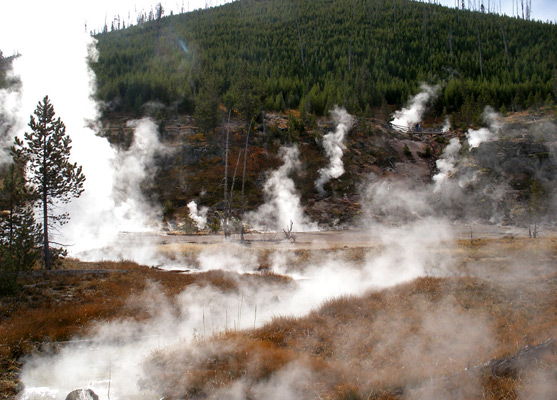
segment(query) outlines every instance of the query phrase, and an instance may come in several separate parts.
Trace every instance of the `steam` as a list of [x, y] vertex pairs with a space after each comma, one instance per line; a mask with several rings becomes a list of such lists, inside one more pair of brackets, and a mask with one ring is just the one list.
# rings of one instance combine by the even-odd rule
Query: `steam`
[[329, 159], [329, 163], [326, 167], [319, 170], [320, 176], [314, 184], [319, 194], [324, 195], [325, 193], [323, 186], [332, 179], [340, 177], [344, 172], [344, 166], [342, 160], [343, 152], [345, 148], [344, 141], [345, 136], [354, 124], [354, 120], [352, 116], [345, 111], [347, 110], [336, 107], [332, 112], [333, 119], [337, 125], [335, 132], [329, 132], [323, 139], [323, 146]]
[[[86, 177], [85, 193], [68, 205], [71, 219], [62, 232], [66, 242], [80, 238], [71, 249], [72, 254], [84, 260], [113, 259], [130, 259], [149, 264], [156, 263], [154, 251], [149, 255], [149, 237], [138, 237], [137, 246], [121, 242], [123, 232], [145, 233], [160, 230], [161, 211], [147, 199], [140, 190], [141, 185], [146, 183], [155, 175], [154, 156], [165, 151], [158, 139], [157, 128], [152, 120], [146, 118], [129, 122], [128, 126], [134, 129], [134, 139], [129, 149], [119, 151], [109, 146], [107, 141], [95, 135], [84, 137], [74, 146], [74, 156], [81, 161]], [[90, 149], [98, 149], [94, 158], [89, 155]]]
[[[405, 224], [411, 221], [419, 220], [434, 215], [433, 208], [429, 201], [430, 194], [427, 186], [413, 184], [406, 180], [394, 180], [386, 178], [382, 179], [372, 174], [369, 181], [361, 190], [361, 195], [363, 202], [363, 210], [369, 220], [389, 224]], [[366, 219], [366, 226], [369, 223]]]
[[295, 186], [294, 182], [290, 177], [291, 174], [297, 171], [301, 168], [301, 163], [299, 159], [300, 153], [297, 147], [293, 146], [289, 147], [282, 147], [279, 151], [279, 155], [283, 161], [283, 165], [276, 170], [271, 172], [263, 187], [265, 203], [259, 207], [257, 211], [247, 214], [247, 220], [251, 224], [259, 229], [265, 229], [280, 230], [288, 228], [291, 222], [293, 223], [294, 231], [302, 231], [315, 230], [316, 226], [309, 219], [305, 214], [300, 198]]
[[[456, 172], [456, 164], [458, 163], [462, 146], [458, 138], [452, 138], [447, 146], [443, 151], [440, 158], [436, 162], [436, 166], [439, 171], [432, 179], [434, 183], [434, 191], [438, 192], [443, 184], [445, 184], [450, 176]], [[478, 147], [483, 143], [492, 141], [496, 139], [498, 133], [502, 126], [498, 115], [491, 107], [487, 106], [482, 114], [483, 121], [488, 124], [488, 128], [481, 128], [477, 130], [470, 129], [466, 134], [468, 146], [471, 149]], [[460, 180], [461, 187], [471, 183], [475, 180], [475, 176], [467, 177], [461, 175]], [[446, 124], [449, 121], [445, 120]], [[446, 131], [444, 126], [443, 131]]]
[[444, 122], [442, 128], [442, 132], [444, 133], [449, 132], [450, 128], [451, 128], [451, 124], [450, 120], [448, 116], [446, 116], [444, 120]]
[[450, 141], [448, 146], [444, 149], [440, 158], [436, 161], [436, 165], [439, 171], [436, 175], [433, 176], [434, 188], [435, 192], [439, 191], [441, 187], [455, 170], [459, 158], [459, 154], [462, 147], [458, 138], [452, 138]]
[[421, 88], [421, 92], [410, 99], [408, 105], [401, 110], [397, 110], [394, 115], [394, 118], [391, 122], [395, 129], [406, 130], [412, 127], [421, 121], [427, 106], [428, 102], [436, 97], [439, 90], [439, 86], [430, 86], [422, 82]]
[[207, 207], [203, 207], [199, 210], [196, 202], [192, 200], [187, 205], [189, 212], [190, 217], [195, 223], [200, 230], [204, 229], [207, 223], [207, 217], [208, 209]]
[[481, 128], [477, 130], [472, 129], [468, 131], [466, 135], [469, 145], [470, 149], [476, 148], [482, 143], [491, 141], [496, 139], [498, 131], [501, 129], [501, 124], [499, 121], [499, 116], [490, 106], [486, 106], [482, 114], [482, 118], [484, 122], [488, 124], [488, 128]]
[[[17, 114], [20, 107], [21, 97], [17, 89], [0, 89], [0, 167], [12, 163], [12, 158], [9, 150], [13, 143], [13, 135], [11, 132], [17, 129], [16, 125], [17, 125], [22, 121], [18, 121]], [[10, 69], [7, 73], [8, 79], [10, 81], [18, 78], [13, 76], [13, 70]]]
[[[143, 196], [140, 189], [155, 173], [154, 156], [164, 150], [159, 142], [156, 125], [147, 119], [129, 123], [134, 132], [134, 140], [129, 150], [120, 151], [110, 145], [106, 139], [96, 135], [100, 131], [98, 106], [92, 99], [91, 95], [95, 90], [95, 78], [87, 63], [98, 57], [95, 40], [87, 35], [79, 18], [66, 18], [53, 6], [41, 3], [34, 6], [36, 19], [31, 17], [25, 21], [29, 30], [14, 34], [18, 39], [21, 55], [13, 61], [13, 76], [20, 79], [21, 85], [17, 92], [1, 92], [3, 114], [14, 116], [7, 126], [2, 127], [2, 141], [4, 153], [0, 160], [6, 163], [6, 146], [13, 142], [13, 136], [22, 137], [24, 132], [29, 129], [26, 125], [37, 104], [45, 95], [49, 96], [58, 117], [62, 119], [72, 140], [72, 161], [82, 166], [86, 177], [85, 190], [81, 197], [64, 206], [70, 214], [70, 220], [55, 237], [56, 241], [66, 244], [71, 255], [87, 260], [128, 258], [145, 263], [156, 263], [154, 251], [157, 241], [144, 235], [137, 243], [130, 243], [130, 236], [121, 232], [147, 232], [159, 229], [160, 213], [159, 208]], [[36, 40], [36, 35], [31, 32], [49, 32], [49, 42], [48, 47]]]
[[[105, 400], [110, 385], [111, 398], [135, 398], [139, 396], [156, 396], [148, 390], [140, 390], [141, 378], [145, 373], [141, 365], [147, 359], [163, 349], [171, 349], [184, 346], [194, 352], [196, 359], [203, 359], [207, 351], [218, 352], [218, 348], [204, 350], [199, 340], [226, 330], [258, 327], [277, 317], [277, 309], [281, 316], [302, 316], [331, 298], [348, 295], [362, 295], [368, 290], [386, 287], [413, 279], [424, 274], [444, 275], [453, 262], [448, 256], [432, 251], [440, 242], [451, 237], [450, 229], [446, 224], [427, 219], [399, 228], [383, 229], [376, 238], [382, 250], [370, 252], [363, 262], [353, 262], [338, 256], [327, 256], [305, 261], [295, 254], [291, 258], [273, 257], [271, 269], [292, 274], [292, 280], [279, 283], [250, 283], [250, 276], [224, 272], [221, 277], [239, 285], [236, 290], [223, 290], [210, 286], [191, 285], [175, 298], [169, 299], [155, 283], [145, 292], [129, 300], [131, 305], [148, 317], [141, 321], [125, 320], [99, 323], [90, 334], [63, 346], [58, 353], [35, 356], [26, 363], [21, 378], [26, 388], [21, 398], [25, 400], [37, 398], [41, 388], [48, 387], [50, 392], [42, 394], [41, 398], [59, 398], [78, 387], [89, 387]], [[251, 273], [258, 265], [256, 257], [244, 247], [230, 243], [218, 245], [218, 251], [209, 248], [197, 259], [200, 270], [228, 270]], [[292, 368], [298, 370], [294, 364], [278, 372], [269, 384], [258, 388], [258, 393], [266, 393], [292, 381]], [[191, 358], [188, 363], [197, 362]]]

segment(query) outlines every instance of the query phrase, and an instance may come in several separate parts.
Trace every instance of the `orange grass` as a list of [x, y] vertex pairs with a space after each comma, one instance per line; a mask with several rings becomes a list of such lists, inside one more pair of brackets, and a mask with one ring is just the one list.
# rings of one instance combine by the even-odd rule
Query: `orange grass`
[[88, 329], [97, 321], [129, 318], [138, 319], [147, 318], [146, 310], [127, 300], [131, 296], [140, 296], [152, 283], [156, 283], [161, 293], [171, 298], [182, 292], [187, 285], [211, 286], [225, 292], [239, 290], [239, 285], [259, 285], [262, 281], [271, 282], [278, 285], [288, 284], [289, 279], [268, 273], [259, 275], [247, 275], [241, 278], [237, 274], [221, 271], [212, 271], [195, 274], [186, 274], [174, 273], [146, 267], [130, 262], [114, 262], [86, 263], [71, 259], [65, 261], [64, 269], [69, 270], [89, 270], [88, 274], [72, 275], [58, 272], [25, 275], [19, 280], [22, 288], [17, 295], [0, 297], [0, 398], [11, 398], [17, 391], [17, 375], [20, 365], [18, 360], [25, 355], [62, 341], [70, 340], [73, 336], [86, 334]]
[[[327, 302], [304, 318], [277, 318], [260, 329], [243, 332], [234, 332], [209, 339], [199, 345], [208, 350], [206, 354], [193, 354], [189, 347], [159, 352], [147, 366], [151, 374], [151, 387], [170, 398], [203, 398], [219, 387], [226, 387], [239, 380], [253, 385], [281, 371], [286, 365], [302, 359], [312, 375], [311, 385], [314, 396], [308, 398], [362, 398], [385, 399], [419, 398], [421, 393], [431, 392], [470, 399], [514, 399], [522, 381], [517, 377], [490, 378], [474, 368], [463, 374], [467, 368], [478, 366], [493, 358], [510, 355], [528, 344], [535, 344], [555, 336], [557, 309], [555, 298], [557, 287], [557, 274], [530, 281], [522, 285], [501, 285], [470, 278], [420, 278], [410, 283], [361, 297], [344, 297]], [[556, 357], [552, 356], [546, 364], [546, 368], [555, 368]], [[254, 369], [249, 367], [263, 355], [263, 363]], [[466, 343], [470, 335], [475, 336], [475, 342]], [[445, 312], [450, 316], [439, 324]], [[484, 339], [482, 328], [490, 337]], [[478, 324], [471, 328], [465, 324]]]
[[[478, 277], [422, 278], [385, 290], [372, 292], [360, 297], [348, 296], [330, 300], [304, 317], [295, 318], [277, 317], [259, 329], [224, 333], [187, 345], [157, 351], [145, 363], [145, 377], [140, 384], [170, 398], [202, 398], [214, 394], [226, 399], [226, 390], [236, 384], [244, 385], [247, 398], [254, 398], [258, 385], [264, 385], [288, 369], [297, 368], [310, 375], [297, 389], [303, 398], [342, 399], [405, 399], [420, 398], [515, 399], [530, 385], [528, 376], [540, 371], [556, 375], [557, 356], [553, 353], [547, 355], [522, 376], [494, 377], [477, 367], [491, 359], [512, 355], [519, 349], [557, 337], [557, 275], [554, 267], [557, 256], [557, 240], [549, 238], [534, 240], [508, 238], [500, 240], [461, 241], [448, 251], [457, 256], [458, 269], [464, 274], [473, 273]], [[84, 333], [94, 322], [119, 318], [146, 318], [145, 311], [127, 300], [131, 296], [141, 296], [153, 281], [170, 300], [190, 285], [212, 286], [226, 292], [236, 292], [242, 288], [272, 283], [287, 288], [294, 284], [286, 278], [268, 273], [248, 275], [217, 271], [195, 274], [181, 274], [152, 269], [127, 262], [84, 263], [67, 259], [65, 268], [77, 270], [89, 269], [103, 272], [76, 276], [49, 274], [21, 278], [23, 288], [18, 296], [0, 298], [0, 397], [9, 398], [17, 392], [18, 357]], [[299, 264], [318, 259], [320, 251], [303, 250], [295, 256]], [[339, 257], [358, 263], [364, 252], [335, 250]], [[268, 264], [268, 253], [259, 257], [262, 265]]]

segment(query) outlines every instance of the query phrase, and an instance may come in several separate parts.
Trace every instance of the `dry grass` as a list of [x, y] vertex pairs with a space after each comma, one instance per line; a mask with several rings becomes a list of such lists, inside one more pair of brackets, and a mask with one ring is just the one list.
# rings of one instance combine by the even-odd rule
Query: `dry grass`
[[[431, 398], [518, 399], [517, 394], [525, 383], [520, 376], [493, 377], [477, 367], [491, 359], [510, 355], [529, 344], [535, 344], [556, 336], [557, 294], [557, 274], [520, 284], [506, 285], [469, 278], [420, 278], [410, 283], [359, 298], [345, 297], [330, 301], [304, 318], [276, 318], [262, 328], [247, 332], [233, 332], [210, 339], [200, 344], [195, 353], [188, 347], [159, 352], [148, 364], [151, 387], [171, 398], [204, 398], [224, 387], [232, 387], [239, 382], [248, 386], [248, 393], [299, 360], [311, 375], [310, 384], [313, 395], [303, 398], [354, 399], [366, 398], [373, 399]], [[555, 375], [557, 358], [552, 354], [536, 366]]]
[[[476, 277], [420, 278], [406, 284], [358, 297], [343, 297], [325, 302], [321, 307], [300, 318], [277, 317], [259, 329], [236, 332], [229, 331], [197, 342], [195, 346], [184, 345], [157, 351], [145, 364], [146, 375], [141, 384], [171, 398], [230, 397], [229, 389], [241, 387], [246, 398], [262, 398], [265, 389], [286, 380], [301, 398], [344, 399], [413, 399], [436, 398], [497, 399], [526, 399], [539, 376], [555, 381], [557, 374], [557, 356], [551, 352], [516, 376], [494, 377], [480, 369], [471, 368], [492, 359], [511, 355], [523, 347], [557, 337], [557, 241], [551, 238], [536, 240], [510, 239], [463, 241], [443, 250], [457, 256], [460, 273]], [[189, 285], [212, 286], [224, 292], [236, 293], [245, 287], [272, 283], [284, 287], [293, 284], [286, 278], [268, 273], [248, 275], [219, 271], [191, 274], [172, 273], [125, 262], [84, 263], [68, 259], [65, 267], [70, 270], [91, 270], [87, 275], [48, 274], [24, 277], [21, 282], [24, 287], [18, 296], [0, 298], [0, 392], [2, 398], [10, 398], [18, 391], [17, 378], [20, 357], [49, 347], [87, 331], [95, 321], [147, 317], [146, 311], [126, 300], [131, 296], [140, 296], [152, 281], [171, 300]], [[298, 250], [291, 258], [302, 264], [311, 263], [326, 255], [359, 263], [366, 252], [357, 248], [322, 251]], [[266, 250], [253, 250], [262, 269], [271, 264], [272, 254]]]
[[168, 298], [172, 298], [182, 292], [188, 285], [209, 286], [216, 288], [223, 292], [237, 292], [241, 284], [257, 286], [263, 281], [283, 285], [290, 283], [287, 278], [268, 273], [241, 277], [236, 274], [222, 271], [211, 271], [195, 274], [174, 273], [138, 265], [131, 262], [114, 262], [86, 263], [71, 259], [65, 261], [65, 272], [59, 271], [30, 274], [22, 277], [20, 281], [22, 288], [16, 296], [0, 297], [0, 398], [11, 398], [18, 390], [17, 375], [21, 365], [19, 361], [23, 356], [45, 349], [51, 349], [59, 343], [78, 335], [84, 335], [95, 322], [130, 318], [138, 320], [149, 317], [144, 309], [128, 299], [141, 295], [152, 283], [156, 283], [159, 290]]

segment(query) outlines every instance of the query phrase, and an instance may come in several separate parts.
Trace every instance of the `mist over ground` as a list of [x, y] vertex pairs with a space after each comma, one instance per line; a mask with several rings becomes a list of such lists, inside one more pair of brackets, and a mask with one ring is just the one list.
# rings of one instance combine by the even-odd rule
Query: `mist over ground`
[[[452, 137], [440, 153], [432, 179], [428, 183], [371, 173], [359, 186], [361, 217], [353, 224], [361, 228], [357, 245], [329, 242], [317, 233], [307, 244], [278, 241], [262, 248], [213, 237], [197, 252], [188, 255], [179, 245], [175, 251], [156, 234], [162, 229], [162, 210], [140, 190], [156, 172], [155, 156], [174, 151], [160, 144], [156, 124], [148, 118], [130, 122], [134, 139], [128, 149], [117, 149], [99, 135], [99, 106], [90, 98], [95, 82], [85, 60], [95, 57], [94, 41], [84, 35], [62, 35], [52, 42], [55, 48], [42, 53], [30, 46], [14, 64], [14, 74], [22, 80], [20, 92], [2, 92], [4, 114], [16, 116], [1, 128], [4, 145], [26, 130], [25, 124], [37, 101], [48, 93], [73, 140], [72, 155], [87, 177], [84, 195], [67, 206], [72, 218], [59, 235], [74, 257], [90, 261], [131, 259], [144, 264], [187, 270], [192, 274], [222, 271], [232, 288], [195, 283], [174, 296], [166, 294], [160, 283], [151, 282], [147, 290], [130, 296], [127, 304], [142, 316], [96, 322], [56, 350], [27, 357], [21, 377], [24, 388], [20, 399], [57, 399], [78, 388], [92, 388], [103, 400], [198, 396], [209, 398], [313, 398], [337, 389], [342, 377], [351, 375], [355, 393], [363, 397], [386, 384], [404, 388], [404, 399], [471, 398], [482, 396], [479, 373], [470, 372], [455, 385], [444, 379], [483, 363], [488, 359], [517, 350], [501, 343], [516, 342], [518, 347], [555, 335], [555, 326], [547, 326], [536, 334], [524, 326], [506, 329], [498, 315], [529, 318], [539, 309], [554, 307], [555, 247], [552, 243], [557, 197], [554, 174], [557, 163], [555, 124], [551, 121], [507, 130], [493, 110], [486, 108], [483, 128], [471, 129], [461, 137]], [[293, 222], [295, 232], [316, 232], [319, 225], [308, 216], [292, 175], [304, 171], [298, 146], [282, 146], [279, 155], [281, 164], [263, 178], [264, 203], [246, 217], [251, 226], [280, 233]], [[335, 129], [321, 138], [327, 163], [314, 183], [321, 195], [326, 194], [327, 183], [344, 175], [345, 138], [356, 122], [344, 110], [333, 111]], [[518, 394], [519, 398], [550, 398], [556, 391], [554, 366], [530, 370]], [[424, 86], [394, 118], [394, 124], [408, 128], [421, 121], [428, 102], [438, 89]], [[547, 247], [526, 243], [527, 256], [520, 256], [515, 240], [526, 238], [528, 224], [541, 224]], [[470, 242], [487, 238], [479, 230], [490, 222], [503, 242], [463, 249], [456, 240], [470, 237]], [[189, 215], [201, 230], [207, 223], [208, 209], [189, 201]], [[35, 65], [52, 54], [63, 55], [63, 59], [39, 69]], [[520, 202], [519, 188], [527, 181], [531, 202]], [[483, 297], [493, 300], [493, 310], [481, 306]], [[214, 370], [223, 374], [216, 383], [209, 378]], [[512, 231], [497, 225], [514, 222]], [[325, 361], [316, 357], [328, 352]], [[212, 364], [224, 365], [223, 371]]]

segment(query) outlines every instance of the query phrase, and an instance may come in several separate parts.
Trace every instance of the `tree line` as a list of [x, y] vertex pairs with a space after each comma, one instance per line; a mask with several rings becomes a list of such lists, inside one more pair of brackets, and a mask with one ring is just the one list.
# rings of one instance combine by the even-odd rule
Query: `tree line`
[[125, 29], [97, 35], [100, 54], [98, 62], [92, 64], [98, 83], [97, 97], [109, 104], [112, 110], [141, 112], [142, 104], [152, 101], [175, 106], [178, 111], [194, 112], [196, 105], [210, 95], [223, 103], [237, 103], [244, 74], [248, 71], [253, 82], [251, 95], [257, 99], [261, 109], [278, 110], [293, 108], [319, 115], [324, 114], [336, 104], [343, 105], [353, 114], [370, 114], [372, 109], [387, 104], [399, 106], [417, 91], [421, 82], [441, 83], [443, 90], [433, 109], [438, 113], [462, 112], [463, 107], [481, 109], [486, 104], [513, 110], [554, 103], [557, 92], [557, 71], [555, 63], [557, 27], [552, 24], [404, 0], [316, 0], [262, 1], [244, 0], [216, 8], [160, 18]]

